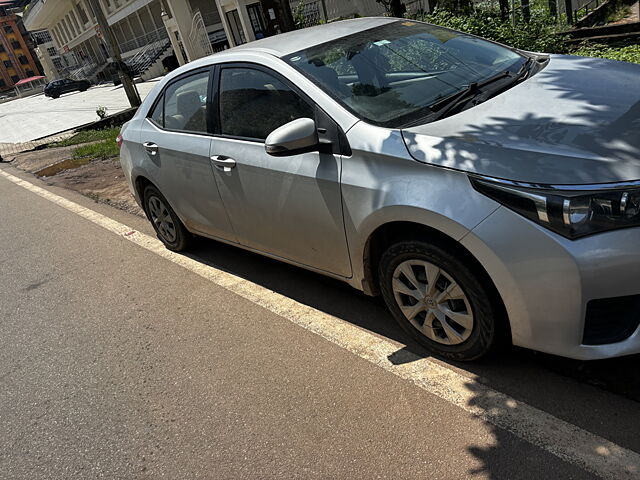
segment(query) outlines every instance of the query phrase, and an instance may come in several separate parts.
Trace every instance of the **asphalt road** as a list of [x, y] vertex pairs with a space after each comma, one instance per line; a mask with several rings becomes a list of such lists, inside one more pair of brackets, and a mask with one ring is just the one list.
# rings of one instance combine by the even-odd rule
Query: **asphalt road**
[[[0, 477], [4, 479], [257, 478], [584, 479], [596, 476], [554, 454], [554, 445], [538, 446], [398, 376], [255, 303], [0, 176]], [[483, 384], [632, 453], [640, 452], [639, 357], [585, 364], [513, 349], [495, 359], [474, 365], [449, 364], [435, 359], [429, 361], [467, 379], [470, 389]], [[243, 282], [262, 286], [398, 347], [389, 360], [402, 363], [427, 354], [409, 343], [378, 301], [362, 295], [341, 283], [212, 241], [200, 240], [190, 256], [199, 264], [226, 272]], [[145, 221], [69, 192], [48, 188], [52, 192], [148, 235], [153, 233]], [[43, 186], [41, 182], [0, 164], [0, 170]], [[531, 429], [539, 428], [532, 417]]]

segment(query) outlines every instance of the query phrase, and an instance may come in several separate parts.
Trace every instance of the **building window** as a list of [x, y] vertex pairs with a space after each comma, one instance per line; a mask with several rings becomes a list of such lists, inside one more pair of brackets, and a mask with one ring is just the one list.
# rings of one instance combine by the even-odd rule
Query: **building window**
[[75, 7], [79, 17], [80, 21], [84, 24], [88, 23], [89, 20], [87, 15], [84, 9], [81, 4], [76, 3]]
[[11, 42], [11, 46], [15, 49], [17, 49], [21, 48], [21, 46], [20, 42], [16, 40], [12, 40]]
[[4, 60], [3, 62], [5, 67], [7, 68], [11, 68], [12, 66], [12, 64], [10, 60]]
[[5, 49], [3, 45], [1, 43], [0, 45], [0, 53], [5, 52]]
[[262, 11], [262, 7], [260, 3], [249, 5], [246, 7], [251, 23], [252, 29], [257, 40], [266, 37], [266, 31], [265, 22]]
[[13, 75], [12, 77], [11, 75], [11, 79], [14, 84], [15, 84], [20, 81], [20, 79], [17, 75]]
[[4, 27], [4, 31], [7, 33], [13, 33], [13, 28], [9, 25], [7, 25]]
[[0, 89], [5, 88], [6, 86], [6, 82], [2, 79], [0, 79]]
[[239, 14], [237, 10], [232, 10], [226, 13], [228, 22], [230, 26], [231, 32], [233, 36], [234, 44], [238, 45], [246, 43], [246, 39], [244, 33], [240, 20]]
[[32, 77], [35, 76], [35, 72], [34, 72], [31, 70], [26, 70], [26, 74], [28, 77]]
[[55, 48], [53, 47], [49, 47], [47, 50], [48, 55], [51, 56], [55, 56], [57, 53]]
[[21, 55], [18, 57], [20, 64], [25, 65], [27, 65], [29, 62], [28, 58], [26, 56], [22, 55]]
[[49, 32], [45, 30], [41, 31], [33, 32], [32, 35], [35, 39], [38, 45], [42, 44], [53, 41]]

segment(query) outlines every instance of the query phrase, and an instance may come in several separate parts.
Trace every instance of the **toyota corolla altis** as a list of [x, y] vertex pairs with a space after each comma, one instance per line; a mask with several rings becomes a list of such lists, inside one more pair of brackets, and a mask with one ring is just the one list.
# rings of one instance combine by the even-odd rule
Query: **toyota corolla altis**
[[640, 66], [622, 62], [524, 52], [473, 36], [419, 22], [389, 18], [369, 18], [339, 22], [271, 37], [192, 62], [168, 75], [156, 86], [121, 134], [121, 162], [132, 190], [166, 247], [177, 252], [187, 248], [194, 233], [232, 244], [342, 280], [371, 295], [382, 294], [393, 316], [410, 335], [436, 354], [461, 361], [479, 358], [503, 342], [574, 358], [595, 359], [640, 352]]

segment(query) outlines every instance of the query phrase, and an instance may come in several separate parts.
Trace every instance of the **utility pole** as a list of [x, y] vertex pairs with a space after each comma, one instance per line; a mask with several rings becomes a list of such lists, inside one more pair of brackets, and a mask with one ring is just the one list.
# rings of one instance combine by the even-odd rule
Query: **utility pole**
[[95, 16], [108, 52], [110, 56], [114, 61], [118, 69], [123, 86], [128, 98], [129, 102], [132, 107], [139, 107], [141, 103], [140, 97], [136, 87], [130, 75], [123, 67], [123, 63], [119, 46], [105, 16], [101, 6], [98, 0], [88, 0]]

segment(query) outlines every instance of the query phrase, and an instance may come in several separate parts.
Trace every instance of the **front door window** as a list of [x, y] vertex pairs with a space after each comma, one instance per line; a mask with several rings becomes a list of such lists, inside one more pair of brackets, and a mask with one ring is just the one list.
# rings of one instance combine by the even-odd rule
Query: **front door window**
[[224, 68], [221, 73], [220, 92], [220, 106], [221, 134], [229, 136], [255, 139], [263, 142], [274, 129], [299, 118], [314, 118], [313, 108], [285, 84], [273, 76], [263, 71], [250, 68]]

